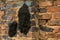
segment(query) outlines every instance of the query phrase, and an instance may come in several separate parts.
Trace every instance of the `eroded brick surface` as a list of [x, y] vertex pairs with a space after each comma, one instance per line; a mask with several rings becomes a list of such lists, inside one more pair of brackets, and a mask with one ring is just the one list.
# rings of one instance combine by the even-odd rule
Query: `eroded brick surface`
[[[18, 19], [17, 14], [18, 16], [18, 11], [20, 7], [23, 3], [23, 1], [21, 5], [20, 2], [21, 1], [15, 0], [6, 0], [4, 1], [0, 0], [0, 40], [60, 40], [60, 0], [55, 0], [57, 1], [51, 2], [54, 0], [47, 1], [49, 0], [45, 0], [41, 1], [43, 0], [39, 0], [37, 2], [39, 1], [39, 7], [42, 8], [46, 8], [47, 13], [46, 11], [44, 14], [43, 10], [44, 11], [43, 9], [41, 13], [40, 11], [39, 15], [37, 11], [37, 14], [35, 14], [33, 12], [30, 12], [31, 16], [32, 15], [34, 14], [34, 17], [31, 18], [31, 21], [35, 21], [33, 22], [35, 23], [31, 22], [33, 25], [31, 25], [32, 27], [30, 29], [29, 34], [28, 32], [27, 37], [22, 36], [22, 34], [18, 31], [15, 37], [11, 38], [8, 36], [8, 31], [9, 27], [8, 29], [8, 24], [15, 20], [15, 22], [16, 20], [18, 24]], [[39, 29], [39, 24], [40, 25], [43, 25], [45, 27], [49, 27], [54, 29], [53, 32], [46, 32]], [[34, 28], [37, 27], [38, 29]], [[47, 22], [45, 21], [48, 20]], [[40, 19], [41, 19], [41, 20], [40, 21]], [[32, 13], [32, 14], [31, 14], [31, 13]]]

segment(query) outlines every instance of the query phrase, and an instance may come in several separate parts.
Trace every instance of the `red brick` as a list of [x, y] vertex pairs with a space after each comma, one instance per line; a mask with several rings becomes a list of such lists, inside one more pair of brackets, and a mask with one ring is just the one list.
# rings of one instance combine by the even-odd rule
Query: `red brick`
[[60, 13], [55, 13], [54, 16], [55, 19], [60, 19]]
[[59, 27], [57, 26], [55, 27], [54, 28], [54, 32], [59, 32]]
[[57, 0], [55, 3], [55, 5], [59, 5], [60, 4], [60, 0]]
[[44, 2], [40, 1], [39, 4], [41, 6], [52, 6], [52, 5], [51, 1], [47, 1], [47, 0]]
[[47, 7], [47, 11], [50, 12], [59, 12], [60, 10], [60, 8], [55, 6], [49, 6], [51, 7]]

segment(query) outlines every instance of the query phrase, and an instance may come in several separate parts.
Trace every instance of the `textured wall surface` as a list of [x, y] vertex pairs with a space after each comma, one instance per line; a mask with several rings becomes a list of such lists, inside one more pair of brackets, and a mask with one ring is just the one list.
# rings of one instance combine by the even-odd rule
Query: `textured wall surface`
[[[13, 0], [0, 0], [0, 40], [60, 40], [60, 0], [54, 0], [56, 1], [52, 0], [40, 0], [36, 1], [39, 2], [39, 6], [40, 8], [44, 8], [45, 9], [41, 9], [39, 13], [37, 12], [34, 16], [34, 13], [32, 12], [30, 12], [31, 16], [31, 27], [29, 33], [28, 32], [27, 37], [22, 36], [22, 35], [19, 31], [18, 29], [17, 32], [17, 33], [15, 37], [10, 38], [8, 35], [8, 24], [15, 20], [15, 22], [16, 20], [18, 24], [18, 16], [17, 18], [19, 7], [20, 9], [20, 5], [21, 7], [24, 2], [23, 1]], [[41, 27], [38, 25], [43, 25], [45, 27], [49, 27], [46, 29], [50, 28], [55, 29], [51, 32], [43, 31], [39, 29]], [[48, 20], [47, 22], [45, 21]], [[53, 1], [54, 1], [54, 2], [53, 3]], [[48, 31], [49, 31], [49, 30], [48, 29]]]

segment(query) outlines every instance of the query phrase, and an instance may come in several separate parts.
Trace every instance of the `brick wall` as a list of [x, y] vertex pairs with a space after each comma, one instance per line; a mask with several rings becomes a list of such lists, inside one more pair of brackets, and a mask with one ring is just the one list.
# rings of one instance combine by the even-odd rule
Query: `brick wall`
[[[18, 23], [17, 19], [18, 20], [17, 14], [18, 16], [18, 11], [20, 7], [19, 5], [21, 5], [17, 3], [20, 1], [16, 0], [13, 0], [9, 1], [11, 0], [7, 1], [9, 0], [3, 1], [0, 0], [0, 39], [3, 40], [60, 40], [60, 35], [59, 31], [60, 25], [60, 5], [59, 7], [60, 3], [60, 0], [58, 0], [53, 3], [51, 2], [53, 1], [47, 1], [49, 0], [44, 1], [44, 2], [40, 0], [39, 3], [40, 8], [43, 7], [41, 8], [46, 8], [47, 10], [47, 12], [43, 13], [41, 13], [37, 14], [39, 13], [35, 14], [39, 16], [34, 18], [36, 19], [33, 18], [31, 21], [35, 21], [35, 23], [31, 28], [28, 34], [26, 35], [29, 37], [21, 37], [21, 34], [18, 30], [17, 35], [17, 37], [10, 38], [8, 35], [8, 23], [12, 22], [12, 21], [16, 20], [17, 22]], [[47, 32], [40, 30], [38, 26], [40, 25], [40, 24], [44, 26], [49, 27], [54, 29], [53, 32]], [[33, 29], [36, 25], [37, 27], [37, 28], [33, 30]], [[48, 21], [47, 23], [45, 20], [42, 19], [47, 19]], [[40, 19], [41, 19], [44, 21], [39, 22]], [[31, 15], [33, 15], [32, 13]], [[53, 4], [55, 5], [52, 5]], [[38, 20], [37, 21], [37, 19], [38, 19]], [[33, 22], [32, 23], [33, 25]], [[37, 31], [36, 32], [36, 30], [37, 30]]]

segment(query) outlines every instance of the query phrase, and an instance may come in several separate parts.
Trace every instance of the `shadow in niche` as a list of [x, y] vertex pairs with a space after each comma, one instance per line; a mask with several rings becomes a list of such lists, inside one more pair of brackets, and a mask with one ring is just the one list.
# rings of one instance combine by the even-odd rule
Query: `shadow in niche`
[[40, 29], [41, 30], [47, 32], [53, 32], [54, 29], [47, 27], [45, 27], [41, 25], [39, 25]]
[[27, 5], [24, 3], [22, 7], [21, 7], [18, 12], [18, 16], [19, 20], [18, 18], [19, 24], [19, 28], [20, 32], [24, 34], [24, 35], [28, 35], [26, 34], [28, 33], [31, 26], [30, 25], [30, 13]]
[[8, 34], [10, 37], [14, 37], [16, 35], [17, 31], [17, 23], [18, 22], [14, 21], [13, 22], [9, 24], [9, 27]]

